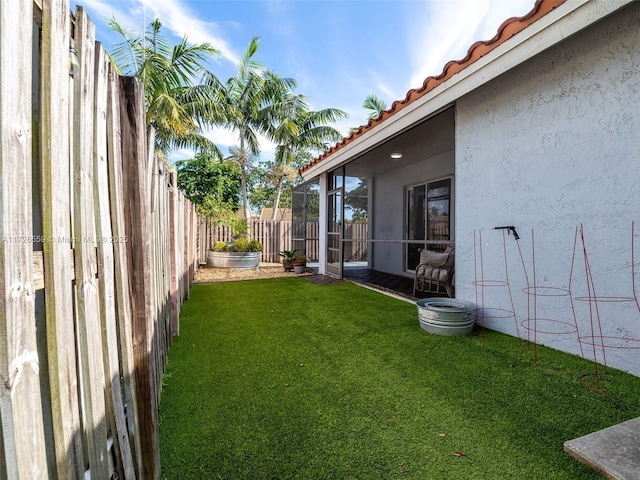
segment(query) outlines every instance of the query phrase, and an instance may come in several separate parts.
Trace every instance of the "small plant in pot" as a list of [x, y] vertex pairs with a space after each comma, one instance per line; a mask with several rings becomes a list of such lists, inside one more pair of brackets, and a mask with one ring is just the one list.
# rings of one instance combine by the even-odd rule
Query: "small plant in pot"
[[295, 249], [290, 251], [288, 250], [284, 250], [278, 253], [279, 256], [283, 257], [283, 261], [282, 261], [284, 269], [284, 271], [292, 271], [293, 269], [293, 262], [295, 258], [295, 254], [296, 250]]
[[304, 272], [306, 268], [306, 261], [307, 259], [305, 255], [296, 255], [292, 263], [295, 273], [299, 274], [304, 273]]

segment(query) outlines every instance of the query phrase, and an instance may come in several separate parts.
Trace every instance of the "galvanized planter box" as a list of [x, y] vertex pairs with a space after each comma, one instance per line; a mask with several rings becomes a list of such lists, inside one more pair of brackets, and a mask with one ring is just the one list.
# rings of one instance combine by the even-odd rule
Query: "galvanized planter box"
[[261, 252], [216, 252], [210, 249], [207, 253], [207, 265], [215, 267], [225, 268], [246, 269], [254, 269], [259, 267]]

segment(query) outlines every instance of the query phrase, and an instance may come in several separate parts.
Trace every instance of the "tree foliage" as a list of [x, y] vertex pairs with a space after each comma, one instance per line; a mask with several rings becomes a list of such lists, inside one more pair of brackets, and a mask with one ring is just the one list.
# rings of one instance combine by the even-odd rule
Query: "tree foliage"
[[231, 130], [237, 135], [238, 145], [232, 153], [232, 158], [240, 165], [242, 201], [246, 219], [250, 218], [250, 211], [248, 199], [247, 179], [249, 174], [249, 159], [258, 155], [260, 151], [259, 134], [264, 133], [268, 130], [268, 124], [281, 108], [283, 94], [295, 86], [295, 80], [288, 78], [282, 78], [275, 74], [266, 70], [253, 59], [258, 49], [259, 43], [259, 37], [254, 37], [237, 66], [237, 75], [229, 79], [222, 85], [213, 76], [208, 85], [217, 90], [219, 105], [223, 112], [220, 117], [220, 126]]
[[[113, 18], [109, 26], [123, 38], [110, 54], [120, 74], [137, 76], [144, 85], [147, 125], [155, 130], [155, 148], [167, 157], [175, 149], [188, 149], [198, 152], [192, 159], [177, 162], [179, 185], [204, 214], [221, 222], [230, 220], [240, 204], [246, 219], [250, 217], [250, 205], [279, 207], [290, 206], [290, 187], [299, 183], [298, 169], [343, 136], [330, 124], [348, 116], [343, 110], [331, 108], [311, 112], [305, 96], [294, 93], [296, 82], [293, 78], [284, 78], [265, 68], [255, 60], [259, 45], [259, 37], [253, 37], [238, 64], [235, 76], [222, 83], [208, 68], [219, 52], [208, 43], [190, 44], [186, 36], [173, 46], [162, 33], [162, 23], [157, 19], [151, 22], [143, 34], [126, 30]], [[223, 127], [234, 132], [238, 141], [225, 161], [217, 146], [202, 134], [206, 129], [214, 126]], [[261, 135], [277, 145], [275, 158], [258, 164]]]
[[381, 113], [387, 109], [386, 102], [373, 94], [369, 94], [365, 99], [362, 106], [367, 110], [371, 111], [367, 119], [374, 119], [380, 116]]
[[281, 110], [275, 113], [280, 116], [272, 118], [267, 131], [271, 139], [277, 143], [275, 159], [272, 165], [270, 181], [275, 187], [274, 207], [272, 219], [275, 219], [279, 207], [283, 188], [288, 183], [293, 185], [298, 175], [298, 170], [302, 164], [311, 160], [313, 153], [319, 153], [329, 148], [329, 143], [336, 142], [342, 137], [341, 133], [329, 124], [348, 117], [347, 113], [339, 109], [329, 108], [317, 111], [311, 111], [304, 96], [288, 91], [281, 94]]
[[240, 172], [237, 164], [229, 160], [218, 161], [205, 152], [198, 152], [194, 158], [176, 162], [179, 188], [184, 192], [186, 197], [194, 203], [200, 211], [216, 223], [228, 223], [233, 219], [240, 204]]
[[[155, 129], [155, 148], [167, 155], [172, 149], [189, 148], [205, 150], [219, 156], [219, 150], [215, 144], [202, 135], [202, 128], [220, 119], [223, 114], [216, 101], [215, 76], [205, 67], [220, 53], [208, 43], [196, 44], [189, 44], [185, 35], [177, 45], [171, 46], [161, 32], [162, 23], [157, 19], [151, 22], [143, 35], [124, 29], [113, 17], [109, 24], [112, 29], [121, 35], [123, 41], [115, 46], [111, 56], [120, 73], [124, 75], [136, 76], [143, 83], [145, 92], [146, 123]], [[207, 83], [197, 83], [206, 76]]]

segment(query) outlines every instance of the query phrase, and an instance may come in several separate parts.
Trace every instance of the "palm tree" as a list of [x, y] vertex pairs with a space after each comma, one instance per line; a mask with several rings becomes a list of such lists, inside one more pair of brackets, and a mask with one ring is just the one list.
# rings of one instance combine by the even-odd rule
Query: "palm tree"
[[214, 76], [209, 80], [208, 85], [218, 90], [218, 102], [224, 114], [219, 116], [219, 126], [233, 130], [237, 135], [239, 145], [233, 149], [231, 158], [237, 161], [241, 169], [241, 182], [242, 200], [245, 219], [249, 220], [251, 215], [248, 203], [247, 188], [247, 176], [251, 158], [258, 155], [260, 151], [258, 135], [267, 131], [269, 121], [282, 107], [282, 94], [295, 86], [295, 80], [288, 78], [282, 78], [263, 69], [253, 58], [257, 51], [259, 44], [259, 37], [253, 37], [245, 53], [237, 65], [237, 75], [231, 78], [223, 85], [218, 83]]
[[381, 113], [387, 109], [386, 102], [373, 94], [368, 94], [363, 103], [363, 108], [371, 111], [368, 117], [369, 120], [379, 117]]
[[251, 151], [241, 147], [235, 146], [229, 148], [230, 155], [224, 160], [231, 160], [235, 162], [239, 168], [240, 174], [240, 188], [242, 200], [242, 204], [247, 225], [250, 225], [249, 221], [250, 217], [250, 211], [248, 208], [247, 178], [257, 159], [257, 154], [252, 153]]
[[[221, 159], [219, 149], [201, 133], [201, 128], [220, 118], [223, 113], [215, 101], [215, 76], [204, 67], [220, 52], [207, 43], [188, 45], [186, 36], [176, 45], [170, 46], [161, 33], [161, 22], [157, 19], [151, 22], [145, 34], [141, 35], [124, 29], [113, 17], [108, 25], [123, 37], [123, 42], [115, 46], [111, 56], [120, 74], [136, 76], [143, 82], [145, 93], [146, 123], [155, 129], [155, 139], [156, 149], [166, 154], [174, 148], [192, 148], [206, 151]], [[207, 78], [207, 84], [192, 84], [204, 74]]]
[[283, 102], [280, 121], [269, 129], [270, 136], [278, 144], [275, 157], [275, 166], [271, 177], [276, 186], [276, 191], [272, 219], [275, 220], [279, 206], [283, 183], [287, 180], [292, 181], [297, 178], [297, 171], [303, 162], [309, 159], [311, 151], [318, 153], [327, 149], [330, 143], [334, 143], [342, 138], [342, 133], [327, 124], [349, 117], [347, 113], [341, 110], [333, 108], [328, 108], [318, 111], [310, 111], [304, 96], [290, 94], [287, 101]]

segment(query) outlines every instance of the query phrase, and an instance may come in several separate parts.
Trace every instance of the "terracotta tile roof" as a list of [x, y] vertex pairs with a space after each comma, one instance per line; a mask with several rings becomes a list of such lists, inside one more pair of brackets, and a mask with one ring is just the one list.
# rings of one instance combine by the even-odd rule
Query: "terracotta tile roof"
[[463, 59], [448, 61], [439, 75], [426, 78], [421, 87], [409, 90], [404, 99], [395, 101], [390, 108], [382, 112], [377, 118], [369, 120], [367, 124], [361, 126], [335, 145], [320, 155], [311, 162], [300, 169], [301, 173], [320, 162], [372, 129], [449, 79], [500, 45], [513, 36], [517, 34], [563, 3], [568, 0], [536, 0], [534, 7], [530, 12], [523, 16], [510, 18], [504, 21], [493, 38], [485, 41], [477, 41], [469, 47], [467, 54]]

